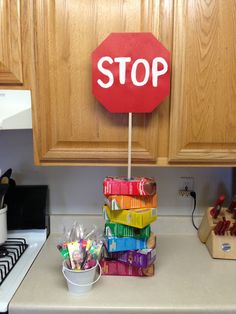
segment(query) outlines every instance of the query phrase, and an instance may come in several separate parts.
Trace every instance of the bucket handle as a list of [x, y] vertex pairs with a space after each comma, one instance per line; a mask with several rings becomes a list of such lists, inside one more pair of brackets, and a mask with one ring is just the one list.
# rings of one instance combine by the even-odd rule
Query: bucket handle
[[71, 281], [66, 275], [64, 269], [65, 271], [65, 267], [63, 265], [62, 273], [64, 277], [67, 281], [73, 285], [75, 285], [81, 287], [89, 286], [95, 284], [100, 278], [102, 274], [102, 269], [100, 264], [98, 261], [97, 266], [99, 266], [99, 274], [96, 280], [88, 284], [78, 284]]

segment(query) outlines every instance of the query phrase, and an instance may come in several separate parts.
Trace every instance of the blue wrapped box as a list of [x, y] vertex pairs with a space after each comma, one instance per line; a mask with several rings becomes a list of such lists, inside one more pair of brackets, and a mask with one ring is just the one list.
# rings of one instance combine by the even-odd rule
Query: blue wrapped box
[[120, 238], [116, 237], [106, 237], [107, 247], [108, 252], [115, 252], [133, 250], [137, 250], [146, 249], [147, 247], [147, 240], [145, 239], [141, 239], [130, 237], [124, 237]]

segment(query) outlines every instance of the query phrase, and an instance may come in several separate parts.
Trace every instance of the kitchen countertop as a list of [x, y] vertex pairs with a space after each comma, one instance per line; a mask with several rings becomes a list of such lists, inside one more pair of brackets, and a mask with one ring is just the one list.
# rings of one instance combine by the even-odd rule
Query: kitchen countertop
[[61, 271], [62, 259], [56, 247], [57, 241], [60, 236], [56, 234], [51, 234], [31, 269], [10, 303], [9, 314], [46, 313], [97, 313], [166, 313], [217, 313], [236, 313], [236, 300], [235, 296], [236, 286], [236, 261], [228, 260], [217, 260], [211, 258], [205, 245], [200, 242], [196, 234], [183, 234], [179, 233], [158, 235], [157, 244], [158, 258], [156, 262], [156, 271], [154, 277], [134, 277], [102, 276], [89, 292], [82, 296], [74, 296], [68, 292], [66, 283]]

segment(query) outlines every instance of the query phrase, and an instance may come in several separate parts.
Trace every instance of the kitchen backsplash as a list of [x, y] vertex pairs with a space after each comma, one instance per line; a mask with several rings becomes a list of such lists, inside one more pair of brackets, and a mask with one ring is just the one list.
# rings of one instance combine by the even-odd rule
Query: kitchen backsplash
[[[0, 169], [4, 170], [10, 167], [13, 169], [13, 177], [18, 184], [48, 184], [50, 191], [50, 214], [100, 214], [103, 201], [103, 196], [102, 189], [104, 177], [108, 175], [112, 176], [117, 175], [127, 175], [127, 169], [123, 167], [77, 167], [73, 166], [69, 167], [36, 167], [33, 163], [33, 155], [32, 130], [27, 130], [15, 131], [0, 131]], [[192, 176], [194, 179], [194, 189], [197, 194], [197, 204], [196, 215], [201, 215], [206, 207], [212, 205], [218, 195], [225, 194], [227, 205], [232, 195], [232, 168], [214, 167], [203, 168], [199, 167], [195, 168], [177, 167], [172, 168], [144, 167], [132, 168], [132, 175], [151, 176], [155, 178], [157, 182], [158, 192], [158, 209], [159, 215], [176, 215], [187, 216], [191, 215], [193, 201], [191, 197], [187, 198], [181, 198], [178, 193], [180, 185], [180, 177], [185, 176]]]

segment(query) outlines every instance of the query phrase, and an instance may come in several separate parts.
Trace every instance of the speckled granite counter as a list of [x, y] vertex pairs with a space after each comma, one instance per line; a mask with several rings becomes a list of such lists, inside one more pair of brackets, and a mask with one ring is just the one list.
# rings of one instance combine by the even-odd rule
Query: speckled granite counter
[[59, 236], [55, 234], [51, 234], [45, 245], [22, 284], [11, 301], [9, 308], [9, 314], [46, 313], [102, 313], [182, 313], [236, 313], [236, 300], [235, 296], [236, 286], [236, 261], [226, 260], [215, 260], [211, 258], [205, 246], [200, 242], [195, 234], [172, 234], [158, 235], [158, 259], [156, 263], [156, 273], [154, 277], [147, 278], [127, 277], [102, 277], [89, 293], [83, 296], [74, 296], [69, 293], [61, 271], [62, 260], [56, 248], [57, 240]]

